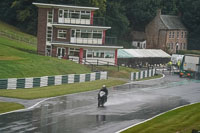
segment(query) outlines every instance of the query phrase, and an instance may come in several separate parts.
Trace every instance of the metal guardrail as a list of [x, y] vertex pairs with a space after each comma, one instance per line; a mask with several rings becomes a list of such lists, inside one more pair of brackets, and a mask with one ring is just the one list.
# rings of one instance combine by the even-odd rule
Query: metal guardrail
[[4, 30], [0, 30], [0, 36], [2, 36], [6, 37], [10, 39], [19, 41], [33, 45], [37, 45], [37, 39], [30, 38], [24, 37], [21, 35], [14, 33], [13, 33], [10, 31]]

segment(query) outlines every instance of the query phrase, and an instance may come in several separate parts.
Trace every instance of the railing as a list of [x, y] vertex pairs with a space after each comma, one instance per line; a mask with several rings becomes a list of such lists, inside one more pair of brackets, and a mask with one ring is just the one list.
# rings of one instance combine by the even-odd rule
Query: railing
[[91, 19], [87, 19], [75, 18], [63, 18], [59, 17], [58, 19], [58, 23], [71, 24], [84, 25], [99, 26], [105, 26], [105, 18], [103, 17], [93, 17], [93, 21], [91, 24]]
[[23, 42], [33, 45], [37, 45], [37, 39], [25, 37], [23, 36], [22, 38], [22, 35], [17, 34], [10, 31], [4, 30], [0, 30], [0, 36], [3, 36], [8, 38], [11, 39]]
[[[96, 67], [96, 70], [95, 70], [95, 66], [104, 66], [108, 66], [106, 67], [112, 66], [117, 67], [118, 72], [120, 68], [119, 69], [120, 65], [118, 64], [116, 65], [115, 63], [111, 62], [98, 59], [88, 59], [84, 58], [82, 61], [82, 64], [91, 66], [91, 71], [92, 71], [99, 71], [97, 69], [99, 68]], [[68, 59], [77, 63], [81, 63], [79, 58], [71, 58], [73, 57], [70, 58]]]
[[105, 44], [103, 44], [103, 39], [101, 38], [81, 38], [71, 37], [71, 41], [69, 42], [76, 44], [92, 44], [101, 45], [105, 45], [110, 46], [118, 44], [117, 43], [117, 38], [115, 37], [105, 37]]

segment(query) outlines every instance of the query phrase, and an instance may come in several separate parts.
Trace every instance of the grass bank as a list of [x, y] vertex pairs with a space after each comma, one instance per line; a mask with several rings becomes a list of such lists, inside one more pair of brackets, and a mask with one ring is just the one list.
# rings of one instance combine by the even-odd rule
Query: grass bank
[[131, 72], [138, 72], [139, 70], [131, 68], [125, 67], [119, 67], [119, 71], [118, 72], [118, 67], [110, 66], [97, 66], [96, 68], [97, 70], [101, 70], [108, 71], [108, 75], [109, 77], [120, 78], [124, 78], [129, 79], [130, 77]]
[[16, 98], [25, 99], [34, 99], [41, 98], [58, 96], [62, 95], [75, 93], [88, 91], [92, 90], [96, 90], [101, 88], [104, 83], [107, 87], [109, 87], [119, 85], [126, 83], [125, 81], [118, 80], [114, 80], [108, 79], [110, 80], [100, 80], [89, 82], [81, 83], [67, 84], [56, 86], [51, 86], [38, 88], [26, 89], [7, 90], [0, 90], [0, 96]]
[[15, 110], [22, 109], [25, 107], [22, 105], [17, 103], [9, 102], [4, 102], [0, 101], [0, 113], [2, 113], [9, 112]]
[[24, 43], [20, 42], [19, 42], [2, 37], [0, 37], [0, 79], [5, 78], [14, 78], [33, 77], [46, 76], [55, 75], [74, 74], [87, 73], [91, 72], [91, 70], [83, 65], [72, 62], [72, 61], [60, 59], [44, 56], [40, 56], [36, 54], [36, 47], [32, 45], [28, 45]]
[[161, 74], [160, 74], [150, 77], [145, 78], [137, 80], [138, 81], [148, 80], [153, 79], [160, 78], [164, 75]]
[[200, 103], [196, 104], [194, 104], [168, 112], [158, 117], [154, 118], [154, 119], [144, 123], [131, 128], [121, 133], [191, 133], [192, 131], [192, 129], [200, 130], [200, 112], [199, 114]]

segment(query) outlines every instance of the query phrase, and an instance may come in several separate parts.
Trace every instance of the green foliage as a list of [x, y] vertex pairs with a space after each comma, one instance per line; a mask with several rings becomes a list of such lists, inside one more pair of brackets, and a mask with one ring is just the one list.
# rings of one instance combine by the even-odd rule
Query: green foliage
[[107, 30], [107, 35], [110, 36], [114, 36], [112, 35], [119, 37], [119, 38], [123, 38], [123, 35], [127, 32], [129, 28], [128, 29], [129, 25], [129, 21], [125, 14], [126, 9], [125, 6], [122, 5], [120, 1], [113, 1], [111, 0], [107, 2], [106, 15], [106, 24], [112, 27], [112, 30], [108, 31]]
[[[89, 6], [100, 7], [94, 14], [101, 17], [105, 17], [106, 25], [112, 27], [112, 29], [107, 31], [107, 36], [117, 36], [121, 42], [130, 42], [131, 40], [129, 34], [131, 30], [135, 30], [144, 31], [146, 25], [153, 19], [156, 14], [157, 9], [162, 9], [162, 13], [165, 14], [175, 15], [182, 14], [181, 18], [183, 22], [189, 30], [188, 41], [189, 45], [188, 49], [200, 49], [200, 44], [199, 46], [200, 38], [200, 11], [199, 13], [200, 7], [200, 0], [116, 0], [71, 0], [34, 0], [34, 2], [47, 3], [64, 4], [68, 5]], [[32, 4], [33, 0], [1, 0], [0, 7], [0, 19], [19, 28], [24, 31], [36, 35], [37, 25], [37, 8]], [[125, 47], [129, 47], [127, 43], [122, 43]]]
[[126, 5], [126, 13], [131, 25], [131, 29], [132, 28], [135, 30], [144, 31], [146, 24], [148, 24], [150, 20], [152, 20], [155, 15], [156, 15], [156, 11], [160, 6], [160, 0], [133, 0], [135, 1], [129, 0], [124, 0], [124, 4]]
[[36, 55], [36, 47], [32, 45], [28, 45], [24, 43], [11, 40], [8, 39], [3, 37], [0, 37], [0, 79], [3, 78], [10, 78], [31, 77], [35, 77], [51, 75], [61, 75], [73, 73], [89, 73], [90, 69], [82, 65], [73, 62], [68, 60], [60, 60], [56, 58], [42, 56]]
[[192, 49], [200, 49], [200, 18], [200, 1], [198, 0], [185, 0], [181, 2], [180, 6], [180, 10], [182, 13], [182, 19], [185, 25], [188, 28], [189, 32], [188, 39], [189, 47], [187, 48]]

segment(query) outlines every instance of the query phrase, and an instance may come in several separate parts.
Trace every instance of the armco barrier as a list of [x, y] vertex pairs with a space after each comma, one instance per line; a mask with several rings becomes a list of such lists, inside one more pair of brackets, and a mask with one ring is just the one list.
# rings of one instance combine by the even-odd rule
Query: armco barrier
[[93, 72], [95, 73], [81, 74], [73, 74], [65, 75], [47, 76], [40, 77], [26, 78], [16, 78], [4, 79], [0, 79], [0, 89], [9, 89], [26, 88], [43, 87], [45, 86], [56, 85], [66, 84], [80, 82], [92, 81], [96, 80], [107, 79], [107, 72]]
[[156, 71], [155, 69], [148, 69], [150, 70], [146, 70], [138, 72], [132, 72], [131, 75], [131, 80], [133, 81], [145, 78], [154, 76]]

